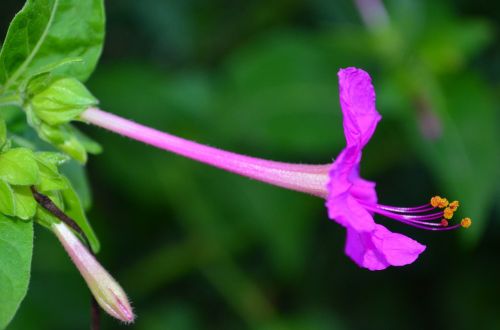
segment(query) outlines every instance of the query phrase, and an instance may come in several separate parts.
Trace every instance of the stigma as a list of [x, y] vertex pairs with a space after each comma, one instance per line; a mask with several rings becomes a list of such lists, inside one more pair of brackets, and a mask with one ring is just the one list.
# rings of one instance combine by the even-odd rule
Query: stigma
[[467, 217], [458, 222], [454, 222], [453, 218], [460, 205], [459, 201], [455, 201], [449, 202], [448, 199], [439, 196], [435, 196], [430, 199], [429, 203], [420, 206], [412, 207], [399, 207], [377, 204], [369, 204], [361, 202], [365, 208], [369, 211], [411, 226], [422, 229], [435, 231], [450, 230], [456, 229], [461, 227], [468, 228], [472, 225], [472, 220]]

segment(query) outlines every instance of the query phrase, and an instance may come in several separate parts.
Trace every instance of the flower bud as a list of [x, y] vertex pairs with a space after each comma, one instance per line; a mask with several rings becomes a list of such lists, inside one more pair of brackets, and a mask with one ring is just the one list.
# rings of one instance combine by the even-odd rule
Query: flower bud
[[135, 316], [125, 293], [121, 287], [116, 281], [99, 263], [96, 259], [70, 229], [65, 223], [57, 223], [52, 225], [52, 230], [58, 238], [76, 266], [87, 283], [89, 288], [99, 305], [110, 315], [126, 323], [130, 323], [134, 321]]

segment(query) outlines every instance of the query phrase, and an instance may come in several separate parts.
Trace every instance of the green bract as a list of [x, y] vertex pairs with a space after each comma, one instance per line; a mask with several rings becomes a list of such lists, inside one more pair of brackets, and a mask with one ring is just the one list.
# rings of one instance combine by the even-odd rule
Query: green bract
[[37, 131], [40, 137], [44, 140], [50, 143], [76, 160], [81, 163], [85, 163], [87, 159], [87, 150], [80, 140], [76, 136], [78, 131], [71, 125], [67, 124], [63, 125], [53, 126], [44, 123], [40, 123], [33, 126]]
[[67, 123], [73, 120], [82, 112], [89, 107], [97, 104], [97, 100], [93, 97], [83, 84], [76, 79], [72, 78], [62, 78], [52, 83], [49, 87], [35, 95], [31, 101], [31, 107], [36, 116], [46, 123], [53, 126]]
[[49, 74], [45, 74], [39, 76], [32, 80], [28, 86], [28, 94], [34, 94], [26, 106], [28, 121], [33, 128], [37, 131], [40, 137], [66, 153], [81, 163], [85, 163], [87, 159], [87, 151], [94, 153], [100, 152], [100, 146], [86, 137], [69, 123], [77, 118], [79, 114], [89, 107], [96, 105], [97, 101], [80, 81], [76, 79], [65, 77], [52, 80]]

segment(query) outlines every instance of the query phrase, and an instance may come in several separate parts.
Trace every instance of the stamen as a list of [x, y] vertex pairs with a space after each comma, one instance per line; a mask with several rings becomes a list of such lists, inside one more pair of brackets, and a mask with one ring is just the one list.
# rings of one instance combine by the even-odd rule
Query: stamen
[[434, 207], [443, 208], [447, 207], [449, 203], [447, 199], [439, 196], [435, 196], [431, 198], [430, 204]]
[[388, 218], [392, 219], [412, 225], [416, 225], [420, 228], [419, 224], [425, 227], [425, 229], [429, 229], [428, 226], [433, 227], [440, 226], [440, 223], [433, 222], [430, 220], [436, 220], [442, 218], [442, 212], [432, 214], [424, 215], [418, 216], [420, 215], [403, 214], [399, 214], [384, 210], [375, 206], [364, 204], [366, 209], [384, 216]]
[[413, 207], [396, 207], [378, 204], [377, 206], [382, 209], [389, 211], [400, 213], [421, 213], [429, 211], [434, 209], [436, 207], [432, 207], [431, 204], [426, 204], [421, 206]]
[[431, 226], [429, 226], [416, 224], [414, 223], [403, 221], [401, 221], [401, 222], [416, 228], [434, 231], [441, 231], [452, 230], [456, 229], [461, 226], [459, 224], [455, 225], [452, 226], [444, 227], [439, 224], [434, 224], [438, 226], [429, 227]]
[[454, 212], [451, 208], [447, 207], [443, 212], [444, 216], [444, 218], [449, 219], [451, 219], [453, 216]]
[[472, 220], [468, 217], [461, 219], [460, 225], [464, 228], [469, 228], [471, 226], [472, 222]]
[[459, 201], [456, 200], [454, 201], [450, 203], [449, 203], [448, 207], [454, 212], [458, 209], [459, 205]]
[[[434, 196], [431, 199], [429, 204], [413, 207], [397, 207], [385, 205], [364, 203], [363, 201], [359, 201], [368, 211], [379, 214], [383, 216], [417, 228], [429, 230], [450, 230], [462, 227], [466, 228], [470, 226], [471, 222], [470, 218], [464, 218], [459, 224], [455, 224], [450, 226], [449, 221], [453, 216], [459, 205], [459, 201], [454, 201], [450, 203], [447, 199], [439, 196]], [[436, 212], [430, 212], [439, 208], [444, 208], [444, 210]]]

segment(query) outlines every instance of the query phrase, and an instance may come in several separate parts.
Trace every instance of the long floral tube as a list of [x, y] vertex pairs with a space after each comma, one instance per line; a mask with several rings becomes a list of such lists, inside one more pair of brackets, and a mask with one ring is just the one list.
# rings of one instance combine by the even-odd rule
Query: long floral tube
[[237, 174], [281, 187], [306, 193], [325, 198], [328, 193], [327, 188], [329, 165], [314, 165], [292, 164], [265, 160], [237, 154], [201, 144], [181, 138], [172, 135], [134, 122], [96, 108], [89, 108], [81, 114], [80, 119], [105, 129], [161, 149], [169, 151]]

